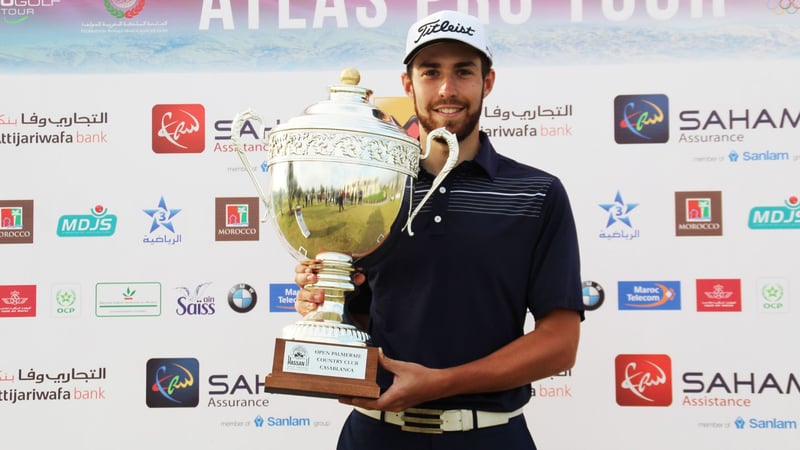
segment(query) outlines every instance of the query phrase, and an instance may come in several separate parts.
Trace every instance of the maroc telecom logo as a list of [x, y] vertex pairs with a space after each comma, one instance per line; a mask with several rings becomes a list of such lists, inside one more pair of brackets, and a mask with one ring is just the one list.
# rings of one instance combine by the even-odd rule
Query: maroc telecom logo
[[618, 281], [618, 305], [620, 310], [681, 310], [680, 285], [680, 281]]
[[152, 148], [155, 153], [202, 153], [205, 149], [205, 110], [202, 104], [166, 104], [164, 105], [155, 105], [152, 109]]
[[649, 95], [621, 95], [616, 97], [614, 101], [614, 119], [615, 141], [619, 144], [639, 144], [666, 143], [669, 138], [669, 109], [667, 96], [662, 94], [651, 94]]
[[0, 244], [14, 244], [23, 243], [28, 244], [33, 243], [33, 204], [33, 200], [0, 200]]
[[167, 408], [196, 407], [199, 402], [199, 361], [194, 358], [154, 358], [147, 361], [146, 368], [146, 403], [149, 408]]
[[664, 354], [620, 354], [615, 359], [615, 379], [616, 401], [619, 406], [636, 406], [659, 407], [670, 406], [672, 402], [672, 377], [671, 360], [669, 356]]

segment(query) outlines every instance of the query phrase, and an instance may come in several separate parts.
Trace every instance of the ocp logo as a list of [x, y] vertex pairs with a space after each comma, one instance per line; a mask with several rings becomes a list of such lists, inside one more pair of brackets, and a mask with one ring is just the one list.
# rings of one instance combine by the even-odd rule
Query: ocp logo
[[99, 237], [112, 236], [115, 232], [117, 221], [117, 215], [108, 214], [108, 209], [101, 205], [96, 205], [91, 211], [91, 215], [64, 215], [59, 218], [57, 231], [57, 235], [61, 237]]
[[621, 95], [616, 97], [614, 101], [614, 119], [615, 141], [619, 144], [666, 143], [669, 138], [669, 112], [667, 96], [662, 94], [652, 94], [648, 95]]

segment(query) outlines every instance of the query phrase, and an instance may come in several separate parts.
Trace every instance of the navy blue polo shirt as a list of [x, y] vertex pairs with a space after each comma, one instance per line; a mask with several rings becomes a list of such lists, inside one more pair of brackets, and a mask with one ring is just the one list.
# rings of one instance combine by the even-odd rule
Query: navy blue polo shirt
[[[375, 252], [354, 263], [366, 273], [367, 282], [347, 297], [349, 311], [369, 311], [372, 345], [381, 346], [388, 357], [436, 368], [446, 368], [466, 363], [487, 355], [521, 336], [528, 311], [540, 318], [556, 307], [583, 311], [578, 245], [574, 221], [567, 195], [559, 178], [496, 153], [487, 136], [481, 132], [479, 152], [474, 160], [461, 162], [445, 179], [412, 222], [413, 236], [401, 229], [408, 219], [409, 207], [413, 211], [431, 187], [434, 177], [423, 170], [406, 191], [405, 203], [386, 240]], [[446, 398], [418, 406], [445, 409], [461, 408], [511, 412], [527, 403], [531, 395], [530, 385], [506, 391]], [[380, 368], [378, 381], [384, 391], [392, 383], [392, 375]]]

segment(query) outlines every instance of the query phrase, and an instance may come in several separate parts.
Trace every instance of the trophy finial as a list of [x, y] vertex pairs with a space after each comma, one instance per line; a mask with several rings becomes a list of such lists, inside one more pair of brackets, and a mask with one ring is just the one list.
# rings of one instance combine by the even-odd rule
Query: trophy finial
[[340, 79], [342, 84], [349, 85], [357, 85], [360, 81], [360, 74], [357, 69], [353, 68], [346, 68], [341, 72]]

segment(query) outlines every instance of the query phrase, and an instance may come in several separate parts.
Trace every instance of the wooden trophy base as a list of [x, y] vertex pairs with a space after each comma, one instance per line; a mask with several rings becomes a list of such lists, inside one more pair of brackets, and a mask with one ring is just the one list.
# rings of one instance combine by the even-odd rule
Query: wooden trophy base
[[275, 344], [272, 373], [267, 376], [265, 383], [265, 391], [275, 393], [326, 398], [351, 397], [379, 398], [380, 388], [376, 382], [378, 359], [378, 348], [285, 339], [277, 338]]

